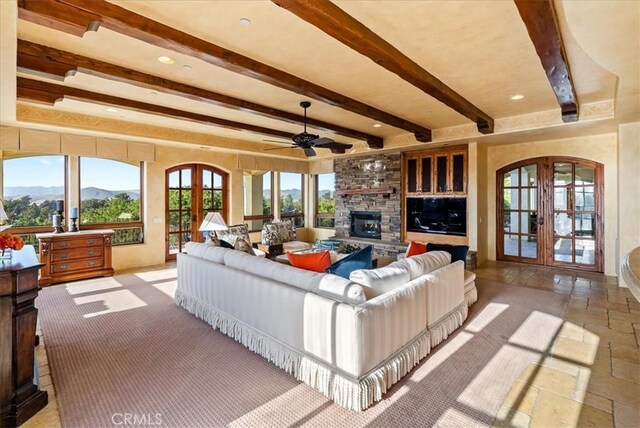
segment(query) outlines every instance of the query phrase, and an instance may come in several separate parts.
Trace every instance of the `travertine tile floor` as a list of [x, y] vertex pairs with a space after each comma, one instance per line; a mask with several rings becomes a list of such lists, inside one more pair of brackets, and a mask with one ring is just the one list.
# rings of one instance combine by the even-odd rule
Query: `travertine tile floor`
[[[589, 427], [640, 427], [640, 303], [636, 301], [628, 290], [619, 288], [615, 278], [593, 273], [501, 262], [487, 262], [475, 271], [479, 278], [520, 286], [544, 289], [571, 296], [564, 324], [551, 348], [521, 374], [519, 381], [514, 384], [498, 415], [495, 426], [549, 427], [572, 426]], [[49, 393], [49, 405], [22, 426], [26, 427], [60, 427], [55, 391], [51, 380], [45, 349], [45, 339], [42, 335], [37, 354], [41, 387]]]

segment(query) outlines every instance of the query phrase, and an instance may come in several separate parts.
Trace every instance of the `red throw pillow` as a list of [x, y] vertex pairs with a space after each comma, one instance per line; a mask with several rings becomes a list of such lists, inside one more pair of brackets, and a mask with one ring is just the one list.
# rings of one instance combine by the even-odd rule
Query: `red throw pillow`
[[411, 241], [406, 253], [406, 257], [410, 257], [416, 255], [423, 254], [427, 252], [427, 245], [428, 244], [419, 242], [413, 241]]
[[330, 254], [328, 250], [324, 251], [298, 254], [294, 253], [287, 253], [288, 259], [291, 265], [295, 267], [317, 272], [324, 272], [331, 264]]

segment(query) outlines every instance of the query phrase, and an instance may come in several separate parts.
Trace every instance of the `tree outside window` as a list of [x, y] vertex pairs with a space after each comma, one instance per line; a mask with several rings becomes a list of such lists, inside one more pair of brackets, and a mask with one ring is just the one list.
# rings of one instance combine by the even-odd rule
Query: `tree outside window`
[[291, 219], [297, 227], [304, 227], [304, 209], [303, 174], [291, 173], [280, 173], [280, 215], [282, 219]]
[[327, 228], [333, 228], [335, 225], [335, 173], [328, 173], [326, 174], [320, 174], [316, 175], [315, 185], [316, 193], [316, 227]]

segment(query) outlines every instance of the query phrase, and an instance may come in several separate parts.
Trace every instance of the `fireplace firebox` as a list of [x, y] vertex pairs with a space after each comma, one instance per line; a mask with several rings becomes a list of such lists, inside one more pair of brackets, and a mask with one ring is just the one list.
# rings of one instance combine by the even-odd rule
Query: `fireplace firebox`
[[350, 236], [357, 237], [375, 239], [381, 239], [381, 211], [350, 211]]

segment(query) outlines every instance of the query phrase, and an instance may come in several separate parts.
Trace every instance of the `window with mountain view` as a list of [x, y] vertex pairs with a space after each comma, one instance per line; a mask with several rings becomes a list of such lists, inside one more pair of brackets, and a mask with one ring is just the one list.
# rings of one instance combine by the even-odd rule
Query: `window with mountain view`
[[303, 174], [291, 173], [280, 173], [280, 213], [281, 219], [291, 219], [297, 227], [304, 227], [304, 215], [303, 180]]
[[51, 227], [51, 215], [55, 213], [55, 200], [65, 200], [65, 157], [60, 155], [53, 156], [33, 156], [3, 159], [3, 202], [11, 225], [15, 228], [33, 229], [39, 227]]
[[245, 171], [243, 175], [244, 199], [244, 220], [248, 225], [250, 231], [260, 231], [264, 223], [273, 220], [272, 204], [273, 196], [272, 173], [268, 171]]
[[316, 227], [331, 228], [335, 226], [335, 173], [327, 173], [325, 174], [319, 174], [315, 176], [316, 202]]
[[108, 227], [115, 224], [122, 224], [128, 227], [118, 229], [114, 238], [114, 243], [129, 243], [142, 241], [141, 202], [141, 164], [98, 158], [80, 157], [80, 224], [85, 228], [93, 228]]

